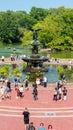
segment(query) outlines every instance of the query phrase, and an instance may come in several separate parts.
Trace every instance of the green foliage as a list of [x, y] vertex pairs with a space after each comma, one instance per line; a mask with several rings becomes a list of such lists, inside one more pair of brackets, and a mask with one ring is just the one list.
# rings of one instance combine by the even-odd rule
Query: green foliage
[[0, 41], [0, 47], [4, 47], [4, 45], [2, 41]]
[[13, 13], [14, 12], [8, 11], [3, 14], [2, 15], [2, 19], [0, 21], [0, 39], [3, 43], [7, 43], [18, 42], [20, 41], [20, 37], [22, 36], [22, 33], [20, 29], [16, 19]]
[[65, 74], [67, 79], [72, 80], [73, 80], [73, 67], [70, 68], [72, 69], [67, 69], [69, 68], [65, 69]]
[[22, 64], [22, 67], [26, 67], [27, 65], [26, 61], [25, 63], [24, 61]]
[[24, 11], [18, 11], [13, 14], [15, 15], [17, 22], [18, 20], [18, 23], [21, 28], [25, 28], [28, 29], [32, 28], [32, 26], [36, 23], [36, 19], [35, 21], [34, 18], [29, 14], [28, 14]]
[[47, 48], [48, 47], [57, 50], [73, 50], [73, 9], [68, 8], [64, 8], [62, 5], [62, 7], [56, 8], [52, 8], [48, 10], [47, 9], [32, 7], [28, 15], [25, 11], [19, 11], [15, 12], [7, 10], [9, 11], [5, 12], [0, 12], [0, 45], [1, 43], [1, 42], [6, 43], [13, 43], [18, 42], [22, 43], [23, 46], [28, 45], [28, 44], [32, 39], [32, 35], [33, 35], [31, 31], [32, 27], [34, 29], [38, 29], [38, 28], [42, 29], [38, 32], [38, 38], [43, 45], [43, 46]]
[[45, 48], [46, 47], [49, 47], [53, 49], [53, 48], [57, 50], [65, 50], [69, 49], [72, 50], [73, 46], [73, 32], [72, 34], [73, 24], [72, 20], [73, 16], [73, 12], [72, 14], [73, 10], [71, 9], [66, 9], [63, 7], [61, 7], [57, 9], [50, 9], [48, 14], [46, 18], [40, 23], [42, 24], [38, 24], [41, 22], [38, 22], [35, 26], [36, 28], [40, 27], [38, 28], [42, 28], [42, 31], [40, 31], [39, 38], [43, 44]]
[[62, 66], [58, 66], [57, 69], [58, 73], [60, 74], [64, 74], [65, 71], [63, 67]]
[[6, 66], [1, 66], [0, 69], [0, 77], [3, 76], [8, 76], [9, 72], [9, 67], [11, 66], [8, 65], [4, 65]]
[[16, 69], [13, 69], [11, 73], [16, 75], [20, 77], [22, 76], [22, 73], [20, 69], [18, 68], [14, 68]]
[[39, 8], [37, 8], [33, 6], [31, 9], [30, 14], [36, 21], [40, 21], [44, 19], [48, 14], [49, 13], [47, 9]]
[[24, 46], [28, 45], [29, 41], [30, 43], [32, 39], [32, 32], [27, 30], [26, 28], [24, 32], [24, 36], [25, 37], [21, 38], [22, 44], [22, 46]]
[[35, 82], [37, 78], [38, 76], [39, 78], [40, 72], [36, 73], [38, 72], [29, 74], [29, 76], [28, 80], [32, 82]]

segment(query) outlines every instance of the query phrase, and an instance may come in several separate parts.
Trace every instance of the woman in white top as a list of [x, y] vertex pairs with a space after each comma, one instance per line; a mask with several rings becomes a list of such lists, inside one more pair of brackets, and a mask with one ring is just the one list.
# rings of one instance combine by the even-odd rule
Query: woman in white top
[[3, 84], [0, 89], [0, 96], [3, 101], [5, 97], [5, 86]]

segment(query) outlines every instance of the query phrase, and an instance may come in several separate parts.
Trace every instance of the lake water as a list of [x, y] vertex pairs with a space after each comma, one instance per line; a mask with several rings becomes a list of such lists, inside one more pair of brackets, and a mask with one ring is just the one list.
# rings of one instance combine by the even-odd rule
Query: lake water
[[[0, 56], [1, 58], [3, 54], [5, 57], [10, 57], [10, 55], [16, 53], [14, 54], [25, 55], [23, 54], [30, 55], [31, 54], [31, 50], [30, 52], [28, 47], [23, 48], [25, 47], [17, 46], [13, 46], [15, 47], [0, 47]], [[13, 49], [16, 48], [16, 51]]]
[[51, 66], [48, 68], [48, 72], [46, 73], [45, 74], [46, 78], [47, 77], [48, 82], [54, 82], [58, 81], [59, 77], [59, 75], [57, 71], [56, 67]]
[[[24, 47], [23, 47], [20, 45], [15, 45], [12, 47], [7, 46], [9, 47], [0, 47], [0, 58], [3, 54], [5, 57], [8, 57], [12, 54], [14, 53], [22, 55], [26, 54], [27, 55], [31, 55], [31, 51], [30, 46]], [[49, 53], [51, 57], [60, 58], [73, 58], [73, 51], [69, 51], [59, 52], [53, 52], [55, 53], [48, 51], [47, 51], [43, 53], [42, 51], [41, 55], [47, 56]], [[14, 48], [16, 48], [16, 51], [14, 51]], [[39, 53], [40, 53], [40, 52], [39, 51]]]

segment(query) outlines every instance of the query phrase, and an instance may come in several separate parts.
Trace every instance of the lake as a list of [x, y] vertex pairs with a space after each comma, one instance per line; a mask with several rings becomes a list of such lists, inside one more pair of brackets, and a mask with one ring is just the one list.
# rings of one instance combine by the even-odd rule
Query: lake
[[[31, 55], [31, 51], [30, 46], [23, 47], [20, 45], [15, 45], [11, 47], [7, 46], [9, 47], [0, 47], [0, 58], [3, 54], [5, 57], [10, 57], [11, 54], [15, 53], [21, 55], [25, 55], [23, 54], [27, 55]], [[69, 51], [57, 52], [53, 52], [47, 51], [43, 53], [42, 51], [41, 55], [48, 56], [46, 55], [50, 54], [50, 57], [59, 58], [73, 58], [73, 51]], [[16, 51], [14, 51], [14, 48], [16, 48]]]
[[[31, 53], [31, 52], [28, 47], [24, 47], [26, 48], [19, 46], [21, 45], [16, 45], [18, 46], [8, 47], [0, 47], [0, 56], [1, 58], [3, 54], [5, 57], [10, 57], [10, 55], [16, 53], [14, 54], [25, 55], [23, 54], [30, 55]], [[15, 49], [17, 50], [14, 50]]]

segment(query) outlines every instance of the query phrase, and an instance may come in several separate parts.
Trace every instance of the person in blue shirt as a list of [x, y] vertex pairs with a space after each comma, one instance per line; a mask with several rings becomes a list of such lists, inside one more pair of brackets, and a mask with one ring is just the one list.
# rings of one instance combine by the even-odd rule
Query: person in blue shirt
[[40, 127], [39, 125], [38, 130], [46, 130], [45, 125], [44, 127], [44, 123], [40, 123]]

